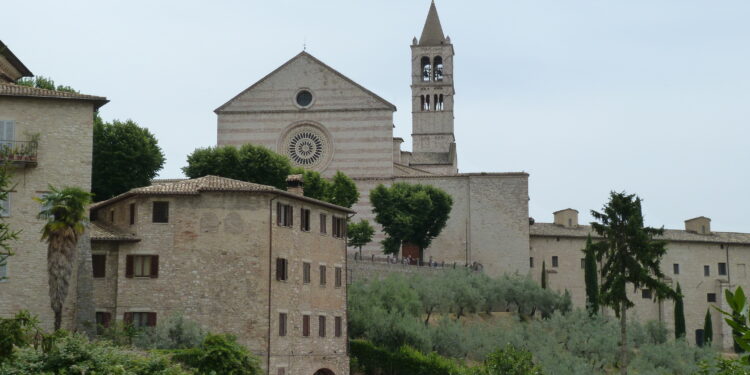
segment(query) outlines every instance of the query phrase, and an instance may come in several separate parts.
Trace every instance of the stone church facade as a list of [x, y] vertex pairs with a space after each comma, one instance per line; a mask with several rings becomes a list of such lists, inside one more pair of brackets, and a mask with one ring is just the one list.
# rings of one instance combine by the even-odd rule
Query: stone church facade
[[[353, 207], [359, 217], [374, 221], [368, 192], [379, 184], [390, 185], [397, 182], [429, 184], [443, 189], [453, 196], [454, 204], [451, 216], [443, 232], [425, 252], [425, 259], [463, 264], [481, 263], [489, 274], [498, 275], [504, 272], [528, 272], [528, 256], [517, 249], [529, 249], [528, 210], [528, 175], [522, 172], [502, 173], [459, 173], [454, 125], [453, 45], [443, 32], [434, 2], [430, 8], [421, 36], [412, 42], [412, 152], [400, 150], [403, 139], [393, 137], [395, 106], [306, 52], [302, 52], [215, 110], [218, 117], [217, 135], [218, 145], [239, 145], [247, 143], [264, 146], [289, 157], [293, 164], [318, 171], [329, 177], [340, 170], [354, 179], [360, 193], [360, 201]], [[383, 234], [378, 232], [372, 244], [364, 249], [366, 255], [379, 253]]]

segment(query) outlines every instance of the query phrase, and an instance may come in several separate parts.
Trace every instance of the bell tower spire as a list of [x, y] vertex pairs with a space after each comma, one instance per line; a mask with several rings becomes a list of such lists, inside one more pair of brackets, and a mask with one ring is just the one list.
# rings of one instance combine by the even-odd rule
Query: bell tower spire
[[412, 137], [413, 143], [411, 165], [424, 170], [440, 174], [456, 174], [458, 170], [454, 129], [453, 98], [455, 94], [453, 80], [453, 62], [454, 50], [449, 37], [445, 37], [435, 4], [433, 0], [430, 7], [419, 41], [415, 37], [411, 45], [412, 57]]

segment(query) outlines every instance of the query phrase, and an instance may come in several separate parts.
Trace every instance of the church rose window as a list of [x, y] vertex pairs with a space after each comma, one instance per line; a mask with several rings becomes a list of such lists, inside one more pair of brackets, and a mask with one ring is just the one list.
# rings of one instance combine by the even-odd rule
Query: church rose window
[[312, 124], [306, 124], [294, 128], [286, 134], [282, 141], [281, 147], [289, 158], [293, 165], [313, 169], [325, 166], [330, 158], [330, 143], [326, 134], [323, 130]]
[[306, 90], [302, 90], [297, 93], [296, 99], [296, 103], [301, 107], [308, 107], [312, 102], [313, 97], [311, 93], [310, 92]]

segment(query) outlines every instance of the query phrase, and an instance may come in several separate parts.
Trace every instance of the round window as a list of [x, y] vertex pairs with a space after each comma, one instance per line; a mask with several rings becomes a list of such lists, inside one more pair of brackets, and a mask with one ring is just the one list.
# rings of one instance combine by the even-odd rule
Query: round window
[[311, 93], [306, 90], [302, 90], [297, 93], [296, 99], [296, 103], [301, 107], [308, 107], [312, 102], [313, 97]]

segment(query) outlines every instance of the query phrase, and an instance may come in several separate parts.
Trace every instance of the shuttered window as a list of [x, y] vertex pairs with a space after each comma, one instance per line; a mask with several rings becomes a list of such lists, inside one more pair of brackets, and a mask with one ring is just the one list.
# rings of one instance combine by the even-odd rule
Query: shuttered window
[[335, 333], [335, 337], [341, 337], [342, 335], [342, 317], [337, 316], [336, 318], [335, 316], [335, 328], [334, 326]]
[[310, 315], [303, 315], [302, 334], [303, 337], [309, 337], [310, 335]]
[[327, 215], [325, 214], [320, 214], [320, 220], [319, 218], [320, 226], [320, 233], [322, 234], [326, 234], [327, 232]]
[[287, 332], [287, 314], [285, 313], [280, 313], [279, 316], [279, 336], [286, 336]]
[[307, 262], [303, 262], [303, 283], [308, 284], [311, 282], [311, 264]]
[[345, 219], [337, 217], [333, 216], [335, 217], [332, 217], [332, 236], [336, 238], [342, 238], [346, 236], [346, 228], [345, 223], [346, 223]]
[[0, 151], [9, 151], [13, 148], [15, 139], [15, 121], [11, 120], [0, 120]]
[[301, 208], [300, 211], [300, 228], [302, 231], [309, 232], [310, 230], [310, 210], [308, 209]]
[[326, 317], [322, 315], [320, 315], [319, 318], [319, 336], [321, 337], [325, 337], [326, 335]]
[[325, 265], [321, 265], [319, 266], [320, 278], [320, 285], [322, 286], [326, 285], [326, 274], [327, 270]]
[[340, 267], [336, 267], [335, 270], [335, 287], [337, 287], [337, 288], [342, 286], [342, 268]]
[[128, 255], [126, 258], [126, 278], [141, 277], [157, 278], [159, 271], [159, 257], [156, 255]]
[[289, 205], [278, 202], [277, 205], [277, 226], [292, 227], [293, 225], [293, 206]]
[[93, 254], [92, 258], [93, 278], [104, 278], [106, 275], [106, 254]]
[[281, 281], [286, 281], [288, 277], [288, 263], [287, 259], [283, 258], [277, 258], [276, 265], [276, 280]]

